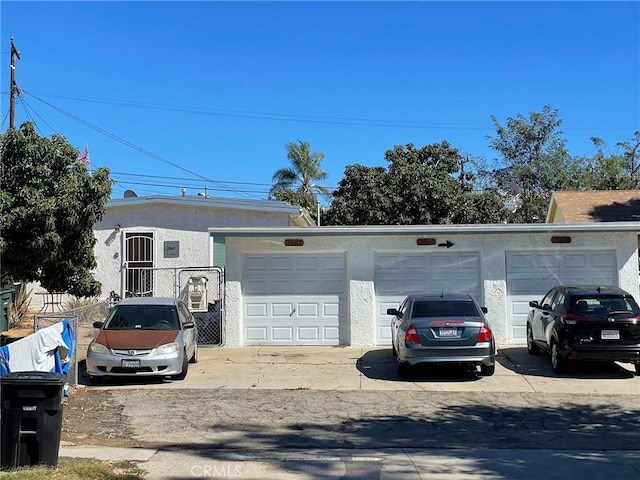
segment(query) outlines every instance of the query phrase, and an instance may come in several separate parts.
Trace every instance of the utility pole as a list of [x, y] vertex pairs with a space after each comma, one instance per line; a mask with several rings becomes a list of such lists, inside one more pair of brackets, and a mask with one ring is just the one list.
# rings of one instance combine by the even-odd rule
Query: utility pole
[[9, 128], [14, 129], [15, 127], [15, 99], [20, 91], [16, 83], [15, 76], [15, 59], [20, 59], [20, 52], [16, 49], [13, 40], [15, 39], [11, 36], [11, 49], [10, 72], [10, 113]]

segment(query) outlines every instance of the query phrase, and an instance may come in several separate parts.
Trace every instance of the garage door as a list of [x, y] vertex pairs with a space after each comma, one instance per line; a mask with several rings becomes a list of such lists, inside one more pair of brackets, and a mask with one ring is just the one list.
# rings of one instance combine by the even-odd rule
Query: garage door
[[244, 345], [338, 345], [341, 338], [345, 338], [344, 321], [345, 285], [345, 260], [343, 255], [247, 255], [244, 260], [243, 279]]
[[519, 343], [526, 342], [526, 318], [530, 309], [528, 302], [532, 300], [540, 300], [549, 289], [558, 284], [608, 284], [617, 285], [617, 275], [615, 267], [615, 251], [573, 251], [569, 252], [529, 251], [506, 252], [507, 313], [508, 339], [509, 343]]
[[473, 296], [482, 305], [482, 293], [480, 281], [479, 262], [479, 255], [475, 253], [426, 253], [424, 254], [378, 254], [375, 258], [376, 319], [377, 343], [382, 345], [391, 344], [390, 322], [392, 318], [386, 314], [387, 308], [396, 308], [405, 296], [412, 293], [431, 293], [456, 292], [467, 293]]

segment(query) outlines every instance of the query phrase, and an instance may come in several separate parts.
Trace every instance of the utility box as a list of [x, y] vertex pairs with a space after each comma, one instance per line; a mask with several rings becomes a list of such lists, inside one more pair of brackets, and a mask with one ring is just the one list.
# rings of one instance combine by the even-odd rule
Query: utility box
[[188, 281], [188, 289], [187, 294], [188, 306], [191, 312], [206, 312], [208, 308], [207, 301], [207, 286], [208, 278], [204, 276], [191, 276]]
[[10, 309], [13, 298], [14, 290], [10, 289], [11, 290], [5, 290], [0, 292], [0, 332], [8, 331], [9, 327], [9, 323]]
[[0, 469], [38, 465], [57, 466], [62, 426], [63, 394], [66, 375], [59, 373], [34, 371], [32, 372], [12, 372], [0, 378], [1, 427], [0, 432]]

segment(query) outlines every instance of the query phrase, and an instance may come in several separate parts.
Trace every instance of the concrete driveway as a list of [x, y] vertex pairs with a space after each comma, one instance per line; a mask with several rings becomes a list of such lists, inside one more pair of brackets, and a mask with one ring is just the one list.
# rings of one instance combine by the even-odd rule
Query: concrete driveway
[[[560, 375], [553, 373], [548, 355], [529, 356], [525, 346], [503, 346], [498, 348], [496, 372], [492, 377], [482, 377], [461, 367], [441, 367], [427, 366], [417, 369], [410, 378], [401, 378], [396, 373], [395, 361], [388, 347], [264, 347], [200, 348], [198, 363], [190, 365], [187, 379], [180, 381], [115, 380], [100, 388], [129, 388], [134, 384], [142, 388], [253, 389], [358, 390], [382, 391], [387, 390], [507, 392], [634, 394], [640, 394], [640, 378], [636, 378], [632, 365], [612, 363], [576, 364], [568, 373]], [[81, 375], [80, 381], [86, 384], [87, 378]]]

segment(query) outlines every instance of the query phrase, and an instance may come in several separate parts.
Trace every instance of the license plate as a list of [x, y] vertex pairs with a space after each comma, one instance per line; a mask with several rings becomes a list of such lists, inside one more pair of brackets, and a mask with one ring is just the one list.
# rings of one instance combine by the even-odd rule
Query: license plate
[[440, 328], [439, 331], [439, 337], [456, 337], [458, 334], [457, 328]]
[[140, 368], [140, 360], [129, 360], [123, 359], [122, 361], [122, 365], [120, 365], [124, 368]]
[[620, 332], [617, 330], [602, 330], [601, 334], [601, 338], [604, 340], [619, 340], [620, 338]]

